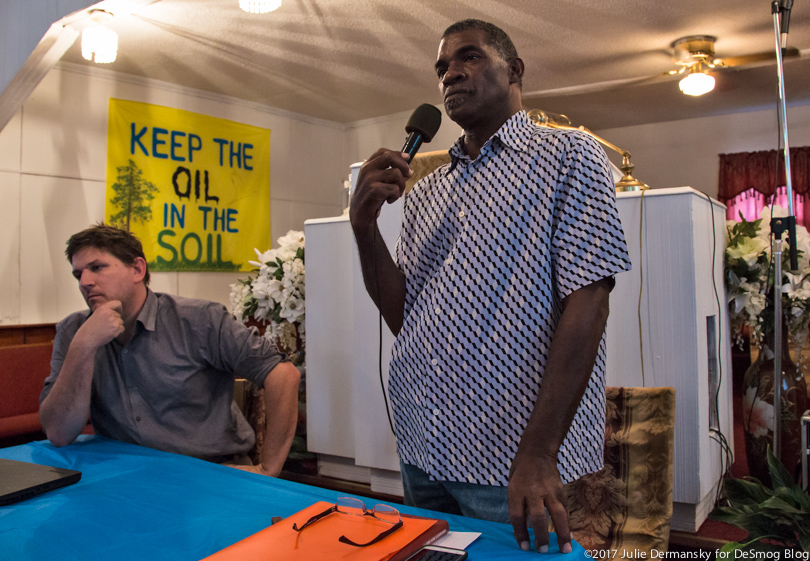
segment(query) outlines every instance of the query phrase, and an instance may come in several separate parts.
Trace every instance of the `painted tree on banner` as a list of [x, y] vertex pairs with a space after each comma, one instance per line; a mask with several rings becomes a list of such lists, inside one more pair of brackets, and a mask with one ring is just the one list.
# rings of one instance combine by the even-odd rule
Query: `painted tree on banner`
[[130, 231], [131, 220], [145, 223], [152, 219], [151, 202], [155, 197], [155, 193], [159, 192], [153, 183], [143, 178], [142, 170], [130, 159], [128, 165], [117, 167], [118, 173], [118, 181], [109, 188], [116, 194], [109, 202], [111, 206], [121, 210], [109, 216], [110, 222], [117, 227]]

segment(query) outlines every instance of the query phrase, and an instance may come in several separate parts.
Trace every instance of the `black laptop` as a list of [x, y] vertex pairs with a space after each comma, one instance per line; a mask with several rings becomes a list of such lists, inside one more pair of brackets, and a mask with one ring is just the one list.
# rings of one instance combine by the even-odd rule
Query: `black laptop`
[[0, 458], [0, 506], [7, 505], [30, 498], [48, 491], [59, 488], [78, 482], [81, 477], [81, 472], [72, 470]]

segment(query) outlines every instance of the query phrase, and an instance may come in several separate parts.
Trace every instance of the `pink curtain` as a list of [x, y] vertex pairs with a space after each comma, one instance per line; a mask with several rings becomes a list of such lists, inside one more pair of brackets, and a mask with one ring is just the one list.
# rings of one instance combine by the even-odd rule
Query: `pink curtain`
[[[784, 164], [784, 158], [781, 151], [771, 150], [720, 155], [718, 195], [719, 200], [728, 206], [727, 219], [739, 220], [739, 211], [749, 220], [758, 218], [760, 210], [768, 203], [778, 177], [778, 189], [775, 203], [787, 209]], [[794, 198], [794, 209], [798, 224], [807, 225], [810, 221], [810, 205], [804, 205], [805, 197], [810, 191], [810, 147], [799, 147], [790, 149], [792, 183]]]
[[[727, 205], [726, 220], [740, 221], [740, 213], [747, 220], [752, 221], [758, 219], [763, 208], [770, 205], [770, 195], [766, 196], [752, 188], [742, 193], [730, 200], [723, 202]], [[806, 205], [806, 196], [794, 192], [793, 196], [794, 202], [794, 212], [797, 224], [807, 227], [810, 222], [810, 205]], [[786, 186], [778, 189], [774, 203], [786, 209], [788, 208]]]

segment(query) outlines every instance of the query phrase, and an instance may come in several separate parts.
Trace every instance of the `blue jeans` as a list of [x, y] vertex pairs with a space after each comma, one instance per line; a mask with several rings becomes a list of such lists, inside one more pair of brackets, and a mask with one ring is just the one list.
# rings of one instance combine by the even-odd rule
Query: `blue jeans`
[[502, 523], [509, 523], [509, 516], [507, 498], [507, 486], [493, 486], [459, 482], [431, 481], [428, 474], [417, 467], [400, 462], [401, 473], [404, 491], [404, 501], [406, 505]]

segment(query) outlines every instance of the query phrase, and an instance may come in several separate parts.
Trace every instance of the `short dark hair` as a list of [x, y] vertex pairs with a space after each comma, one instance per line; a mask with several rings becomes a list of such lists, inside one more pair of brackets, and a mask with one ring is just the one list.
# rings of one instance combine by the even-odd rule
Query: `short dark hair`
[[[140, 240], [132, 233], [101, 222], [73, 235], [68, 239], [65, 254], [67, 258], [71, 263], [75, 254], [81, 250], [90, 247], [108, 252], [117, 258], [127, 266], [132, 266], [138, 257], [146, 260]], [[144, 279], [145, 286], [149, 284], [150, 276], [147, 264]]]
[[488, 43], [495, 48], [504, 61], [509, 62], [518, 57], [517, 51], [511, 39], [502, 29], [491, 23], [476, 19], [466, 19], [457, 22], [449, 26], [443, 33], [442, 40], [449, 35], [472, 29], [480, 30], [484, 32]]

